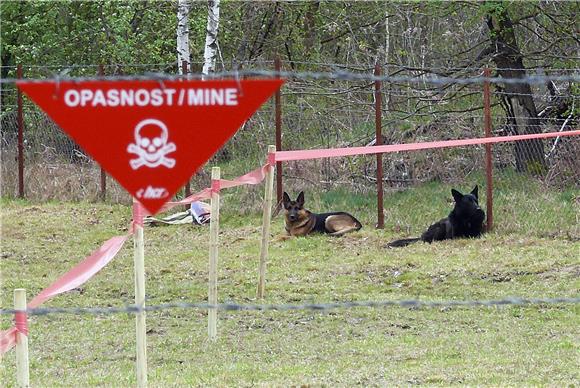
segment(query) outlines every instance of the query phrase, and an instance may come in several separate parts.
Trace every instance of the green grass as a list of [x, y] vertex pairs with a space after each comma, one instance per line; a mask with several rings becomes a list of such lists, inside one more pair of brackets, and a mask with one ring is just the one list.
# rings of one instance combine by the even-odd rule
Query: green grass
[[[579, 307], [574, 305], [545, 305], [524, 307], [411, 309], [395, 308], [276, 312], [219, 312], [218, 342], [208, 342], [205, 311], [177, 309], [151, 313], [147, 315], [149, 384], [155, 387], [182, 386], [316, 385], [339, 386], [366, 385], [578, 385], [579, 376]], [[419, 243], [403, 249], [385, 249], [384, 244], [392, 239], [419, 233], [428, 223], [444, 216], [449, 210], [449, 185], [434, 183], [385, 196], [386, 229], [374, 230], [376, 198], [371, 195], [352, 195], [346, 192], [307, 193], [307, 202], [313, 210], [349, 210], [365, 223], [363, 230], [337, 239], [320, 236], [271, 243], [265, 303], [293, 303], [420, 298], [426, 300], [496, 299], [509, 296], [538, 297], [578, 296], [580, 268], [577, 190], [553, 192], [534, 182], [500, 178], [495, 190], [496, 228], [481, 239], [448, 241], [430, 245]], [[26, 287], [29, 299], [109, 238], [126, 232], [131, 217], [127, 206], [89, 203], [31, 203], [23, 201], [2, 200], [2, 307], [12, 307], [12, 289]], [[30, 319], [31, 383], [35, 386], [134, 386], [134, 316], [120, 314], [103, 316], [54, 315]], [[203, 302], [207, 297], [208, 227], [186, 226], [146, 228], [146, 281], [148, 304], [182, 301]], [[239, 189], [224, 194], [220, 237], [219, 302], [255, 303], [261, 217], [258, 191]], [[133, 303], [133, 248], [130, 242], [106, 268], [81, 288], [47, 302], [44, 306], [120, 306]], [[14, 351], [3, 357], [0, 378], [3, 386], [15, 386]], [[282, 216], [273, 219], [273, 236], [283, 233]], [[2, 329], [11, 326], [10, 319], [2, 316]]]

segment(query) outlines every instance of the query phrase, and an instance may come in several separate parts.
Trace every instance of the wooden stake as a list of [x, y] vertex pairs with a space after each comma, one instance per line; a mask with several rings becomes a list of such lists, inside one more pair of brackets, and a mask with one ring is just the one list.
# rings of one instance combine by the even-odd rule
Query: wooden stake
[[[134, 255], [135, 277], [135, 305], [141, 307], [145, 307], [145, 281], [144, 258], [144, 240], [143, 227], [138, 222], [134, 226]], [[147, 386], [147, 366], [146, 343], [146, 315], [144, 310], [136, 314], [136, 362], [137, 386], [143, 388]]]
[[[29, 364], [28, 341], [28, 335], [17, 331], [16, 346], [16, 356], [17, 382], [19, 387], [29, 387]], [[14, 289], [14, 310], [26, 311], [27, 307], [26, 293], [25, 289]]]
[[[257, 295], [259, 299], [263, 298], [265, 293], [265, 282], [266, 264], [268, 257], [268, 252], [270, 232], [271, 216], [273, 194], [274, 174], [274, 170], [272, 165], [269, 165], [265, 181], [265, 193], [263, 209], [263, 221], [261, 245], [260, 255], [259, 272]], [[268, 154], [274, 153], [276, 151], [276, 147], [271, 144], [268, 148]]]
[[[218, 256], [219, 234], [219, 217], [220, 195], [219, 191], [220, 167], [212, 167], [212, 182], [210, 228], [209, 264], [209, 277], [208, 304], [212, 305], [216, 305], [218, 300], [217, 295], [217, 276]], [[208, 334], [211, 341], [217, 340], [217, 309], [211, 307], [208, 311]]]

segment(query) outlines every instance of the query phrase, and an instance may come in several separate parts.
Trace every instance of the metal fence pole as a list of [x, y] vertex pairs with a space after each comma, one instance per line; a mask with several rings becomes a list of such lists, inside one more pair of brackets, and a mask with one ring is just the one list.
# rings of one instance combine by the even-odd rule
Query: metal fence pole
[[[187, 197], [191, 195], [191, 187], [190, 178], [188, 178], [187, 182], [186, 182], [184, 191], [185, 193], [185, 197]], [[185, 75], [189, 73], [188, 69], [189, 65], [187, 61], [186, 60], [182, 60], [181, 66], [182, 74]]]
[[[101, 201], [105, 201], [106, 199], [107, 181], [106, 177], [106, 173], [102, 166], [100, 166], [100, 197]], [[99, 64], [98, 69], [98, 75], [102, 77], [103, 75], [104, 77], [104, 66], [101, 64]]]
[[[24, 184], [24, 144], [23, 136], [24, 128], [23, 105], [23, 101], [21, 89], [17, 88], [17, 111], [18, 133], [18, 140], [17, 144], [18, 150], [18, 196], [23, 199], [25, 195]], [[18, 64], [17, 69], [17, 78], [21, 79], [23, 76], [22, 64]]]
[[[493, 226], [493, 180], [492, 171], [493, 167], [492, 158], [492, 144], [486, 144], [485, 147], [486, 169], [486, 204], [487, 218], [486, 222], [488, 231], [492, 230]], [[484, 119], [485, 137], [492, 137], [491, 126], [492, 128], [491, 119], [491, 107], [490, 84], [487, 80], [484, 83]], [[489, 68], [484, 68], [484, 77], [491, 77], [491, 72]]]
[[[383, 171], [382, 154], [378, 153], [376, 157], [377, 168], [376, 172], [377, 186], [377, 223], [376, 227], [379, 229], [384, 229], [384, 219], [383, 196]], [[375, 116], [376, 136], [375, 145], [379, 146], [382, 145], [382, 105], [381, 82], [377, 80], [374, 83], [375, 107]], [[376, 62], [374, 72], [375, 76], [381, 76], [381, 69], [378, 62]]]
[[[276, 151], [282, 151], [282, 123], [281, 100], [281, 93], [279, 88], [275, 94], [275, 115], [276, 137]], [[276, 162], [276, 203], [279, 204], [282, 199], [283, 188], [282, 177], [283, 170], [282, 169], [282, 162]], [[281, 62], [279, 57], [276, 57], [274, 63], [276, 71], [281, 71]]]

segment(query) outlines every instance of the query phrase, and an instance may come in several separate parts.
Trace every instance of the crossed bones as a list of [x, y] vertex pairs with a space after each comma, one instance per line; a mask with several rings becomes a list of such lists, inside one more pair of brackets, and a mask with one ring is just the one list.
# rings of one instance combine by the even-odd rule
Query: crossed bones
[[128, 145], [127, 151], [138, 155], [138, 159], [133, 159], [129, 161], [131, 167], [135, 170], [144, 165], [148, 167], [153, 168], [162, 165], [169, 168], [173, 168], [175, 165], [175, 159], [167, 158], [166, 155], [176, 150], [176, 147], [174, 143], [167, 144], [152, 154], [132, 143]]

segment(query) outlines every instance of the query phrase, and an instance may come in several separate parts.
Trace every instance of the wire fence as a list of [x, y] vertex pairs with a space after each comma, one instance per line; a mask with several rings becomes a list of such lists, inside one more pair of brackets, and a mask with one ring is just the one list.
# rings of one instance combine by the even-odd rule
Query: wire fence
[[[56, 307], [46, 308], [35, 308], [26, 310], [26, 314], [32, 316], [42, 316], [58, 314], [77, 315], [99, 315], [122, 314], [134, 314], [142, 312], [150, 312], [177, 309], [189, 309], [204, 310], [213, 309], [223, 311], [288, 311], [305, 310], [318, 311], [355, 308], [379, 308], [392, 307], [415, 308], [472, 307], [514, 306], [537, 305], [568, 304], [580, 304], [580, 297], [536, 298], [509, 297], [495, 300], [464, 300], [430, 301], [412, 299], [404, 300], [360, 301], [346, 301], [327, 303], [285, 304], [248, 304], [226, 303], [217, 304], [177, 302], [146, 306], [131, 305], [122, 307], [88, 307], [60, 308]], [[13, 315], [20, 311], [12, 309], [0, 309], [0, 315]]]
[[[424, 312], [410, 308], [403, 313], [381, 318], [360, 312], [345, 316], [329, 310], [318, 312], [314, 311], [294, 312], [292, 318], [281, 322], [275, 313], [254, 314], [241, 312], [229, 314], [223, 320], [221, 341], [211, 345], [207, 344], [203, 313], [196, 314], [191, 311], [164, 311], [148, 313], [148, 379], [151, 386], [167, 386], [168, 381], [177, 381], [177, 385], [203, 385], [203, 377], [197, 380], [192, 376], [204, 376], [205, 371], [224, 370], [223, 375], [235, 374], [240, 362], [267, 365], [277, 352], [286, 353], [304, 363], [310, 362], [314, 356], [318, 362], [333, 362], [344, 357], [351, 359], [357, 343], [380, 337], [392, 338], [393, 342], [383, 346], [373, 341], [374, 346], [384, 349], [385, 358], [394, 362], [400, 357], [414, 359], [422, 350], [407, 343], [410, 336], [427, 347], [430, 330], [420, 317]], [[129, 315], [93, 316], [75, 316], [74, 331], [66, 330], [73, 316], [37, 316], [33, 318], [34, 329], [29, 334], [31, 369], [31, 384], [43, 386], [50, 382], [61, 385], [86, 385], [135, 386], [135, 349], [134, 319]], [[451, 353], [455, 348], [453, 338], [461, 337], [465, 342], [465, 336], [476, 342], [489, 340], [488, 336], [495, 335], [501, 341], [506, 334], [501, 332], [498, 324], [483, 328], [479, 325], [465, 323], [479, 321], [464, 310], [456, 313], [466, 314], [447, 329], [443, 328], [436, 333]], [[12, 352], [4, 357], [3, 380], [7, 386], [15, 386], [15, 356]], [[521, 309], [498, 312], [499, 317], [527, 313]], [[369, 321], [380, 328], [372, 334], [367, 332]], [[452, 312], [436, 312], [447, 320]], [[560, 372], [568, 378], [574, 377], [575, 372]], [[265, 368], [277, 369], [273, 366], [255, 366], [258, 371]], [[329, 349], [329, 343], [344, 342]], [[329, 336], [329, 327], [335, 327], [334, 332]], [[536, 346], [527, 351], [537, 352]], [[287, 364], [294, 365], [292, 361], [283, 360]], [[209, 385], [221, 385], [217, 381]], [[321, 321], [329, 322], [325, 326]]]
[[[209, 74], [193, 73], [178, 75], [152, 71], [134, 75], [122, 74], [111, 76], [106, 75], [98, 76], [71, 76], [68, 68], [64, 71], [47, 78], [56, 82], [65, 81], [81, 82], [94, 80], [115, 81], [126, 81], [153, 80], [158, 81], [188, 79], [215, 79], [245, 77], [280, 77], [286, 79], [306, 80], [355, 81], [365, 81], [369, 82], [380, 81], [391, 83], [431, 84], [441, 86], [453, 84], [463, 85], [491, 83], [512, 84], [543, 84], [547, 81], [560, 82], [576, 82], [580, 80], [580, 75], [525, 75], [513, 78], [476, 76], [459, 78], [444, 76], [421, 75], [409, 76], [402, 76], [378, 75], [359, 73], [337, 69], [328, 72], [318, 71], [306, 71], [262, 70], [258, 69], [252, 70], [227, 70]], [[43, 82], [48, 79], [28, 78], [11, 78], [7, 77], [0, 80], [1, 84], [13, 84], [20, 80], [28, 82]]]
[[[335, 64], [284, 62], [281, 71], [275, 71], [271, 61], [232, 64], [230, 69], [222, 68], [214, 77], [282, 76], [288, 79], [282, 89], [282, 150], [364, 146], [376, 144], [374, 81], [382, 81], [382, 144], [390, 144], [483, 137], [483, 82], [492, 82], [492, 136], [520, 134], [522, 128], [513, 122], [525, 123], [529, 118], [515, 113], [508, 114], [510, 98], [529, 97], [537, 104], [538, 120], [533, 123], [537, 132], [567, 131], [578, 127], [578, 69], [556, 69], [515, 79], [482, 76], [481, 69], [473, 68], [462, 69], [384, 68], [385, 75], [375, 76], [371, 69]], [[27, 197], [32, 199], [95, 200], [99, 198], [100, 168], [42, 112], [25, 98], [24, 107], [24, 177]], [[484, 146], [467, 147], [383, 155], [384, 185], [387, 194], [435, 181], [457, 186], [479, 184], [483, 187], [484, 165]], [[541, 185], [557, 188], [578, 187], [580, 180], [580, 143], [576, 136], [551, 140], [492, 146], [495, 179], [514, 182], [513, 172], [522, 170], [522, 160], [533, 156], [539, 161], [537, 165], [524, 166]], [[315, 192], [347, 189], [352, 193], [367, 194], [375, 192], [377, 166], [373, 157], [351, 157], [286, 163], [283, 169], [284, 190], [292, 191], [309, 190]], [[230, 175], [241, 174], [262, 163], [267, 145], [275, 143], [275, 113], [273, 104], [265, 104], [207, 164], [226, 163]], [[101, 67], [94, 65], [62, 66], [24, 66], [25, 79], [37, 80], [142, 79], [180, 79], [176, 63], [159, 64], [124, 64]], [[13, 68], [2, 82], [2, 195], [17, 196], [17, 118]], [[113, 181], [107, 185], [107, 200], [129, 204], [130, 197]], [[501, 86], [510, 83], [531, 85], [531, 93], [508, 93]], [[192, 187], [205, 187], [209, 181], [209, 171], [204, 167], [192, 180]], [[199, 78], [199, 64], [191, 64], [187, 77]]]

